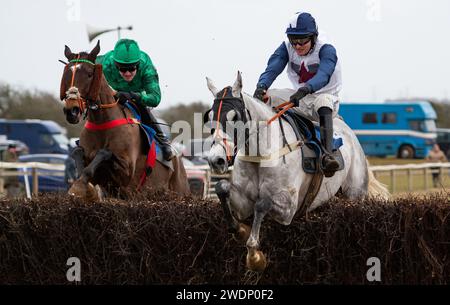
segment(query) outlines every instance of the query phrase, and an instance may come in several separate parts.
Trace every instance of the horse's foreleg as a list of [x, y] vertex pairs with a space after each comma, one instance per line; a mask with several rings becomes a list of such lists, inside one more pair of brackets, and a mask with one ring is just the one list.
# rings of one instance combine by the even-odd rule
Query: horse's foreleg
[[270, 197], [266, 197], [259, 200], [255, 203], [254, 212], [254, 216], [253, 223], [251, 231], [250, 236], [247, 242], [247, 249], [248, 251], [246, 260], [247, 266], [250, 270], [261, 272], [265, 269], [267, 264], [266, 259], [263, 253], [258, 250], [259, 244], [259, 235], [262, 222], [267, 213], [272, 209], [274, 203]]
[[86, 183], [87, 184], [93, 177], [97, 169], [101, 163], [108, 160], [112, 158], [113, 155], [111, 151], [106, 149], [99, 149], [97, 153], [94, 158], [91, 162], [82, 172], [82, 174], [80, 178], [82, 182]]
[[106, 160], [109, 160], [112, 156], [112, 152], [108, 150], [102, 149], [98, 151], [98, 152], [91, 163], [87, 167], [83, 169], [81, 173], [81, 177], [73, 184], [69, 190], [69, 194], [77, 197], [84, 198], [90, 201], [100, 200], [99, 192], [89, 182], [93, 177], [99, 165]]
[[231, 184], [228, 180], [222, 179], [215, 186], [215, 190], [218, 197], [220, 201], [224, 214], [225, 219], [229, 227], [229, 231], [232, 233], [237, 233], [239, 230], [239, 225], [238, 221], [234, 218], [230, 210], [229, 199], [230, 201], [230, 194]]
[[80, 146], [78, 146], [74, 148], [70, 156], [74, 159], [76, 165], [76, 169], [77, 177], [78, 179], [85, 167], [84, 162], [84, 149]]

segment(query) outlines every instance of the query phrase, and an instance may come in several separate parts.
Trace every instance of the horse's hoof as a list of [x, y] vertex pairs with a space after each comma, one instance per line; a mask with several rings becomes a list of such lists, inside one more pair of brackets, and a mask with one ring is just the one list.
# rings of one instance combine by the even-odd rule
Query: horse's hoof
[[105, 196], [100, 186], [98, 185], [96, 185], [95, 188], [97, 195], [99, 201], [102, 202], [104, 200]]
[[97, 188], [96, 188], [90, 183], [88, 183], [87, 188], [86, 196], [86, 200], [89, 202], [96, 202], [100, 201], [100, 197]]
[[245, 242], [249, 239], [251, 231], [251, 229], [248, 225], [240, 223], [239, 226], [237, 233], [237, 237], [239, 241]]
[[84, 198], [86, 194], [86, 185], [77, 181], [73, 183], [68, 192], [68, 194], [74, 197], [79, 198]]
[[267, 261], [264, 254], [260, 251], [256, 251], [254, 255], [250, 257], [250, 254], [247, 254], [246, 261], [246, 265], [249, 270], [257, 272], [262, 272], [266, 269], [267, 263]]

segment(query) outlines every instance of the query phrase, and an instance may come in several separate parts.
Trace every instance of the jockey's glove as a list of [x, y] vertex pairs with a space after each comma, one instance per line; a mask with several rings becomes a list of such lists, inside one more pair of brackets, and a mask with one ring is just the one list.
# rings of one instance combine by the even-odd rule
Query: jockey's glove
[[139, 102], [137, 103], [141, 102], [141, 94], [136, 92], [130, 92], [131, 100], [134, 102]]
[[118, 99], [118, 103], [123, 105], [124, 104], [128, 101], [131, 101], [132, 99], [131, 93], [123, 91], [119, 91], [118, 93], [117, 91], [116, 98]]
[[262, 101], [264, 101], [264, 96], [265, 96], [267, 92], [267, 88], [263, 85], [258, 85], [257, 88], [254, 93], [253, 97], [258, 99]]
[[313, 92], [312, 91], [309, 85], [306, 85], [299, 88], [296, 93], [293, 94], [290, 98], [290, 102], [294, 104], [294, 107], [298, 107], [299, 105], [300, 100], [302, 99], [309, 94]]
[[136, 102], [134, 103], [142, 101], [141, 100], [141, 96], [140, 94], [135, 92], [130, 92], [120, 91], [116, 93], [116, 98], [118, 98], [118, 102], [121, 104], [125, 104], [127, 101]]

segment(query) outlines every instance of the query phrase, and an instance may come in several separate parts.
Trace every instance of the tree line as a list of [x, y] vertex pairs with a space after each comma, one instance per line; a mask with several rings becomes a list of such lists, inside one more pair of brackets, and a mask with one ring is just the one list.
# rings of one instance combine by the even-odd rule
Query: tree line
[[[9, 85], [4, 83], [0, 83], [0, 117], [7, 119], [39, 119], [55, 121], [66, 129], [69, 137], [78, 137], [84, 124], [82, 123], [75, 125], [67, 123], [63, 111], [63, 105], [61, 101], [53, 95], [45, 91], [13, 88]], [[186, 103], [160, 109], [164, 102], [157, 108], [157, 115], [163, 119], [170, 125], [179, 120], [187, 121], [192, 126], [194, 126], [194, 113], [203, 113], [211, 106], [200, 101]], [[437, 114], [437, 126], [441, 128], [450, 128], [450, 100], [426, 99], [419, 99], [430, 101]]]

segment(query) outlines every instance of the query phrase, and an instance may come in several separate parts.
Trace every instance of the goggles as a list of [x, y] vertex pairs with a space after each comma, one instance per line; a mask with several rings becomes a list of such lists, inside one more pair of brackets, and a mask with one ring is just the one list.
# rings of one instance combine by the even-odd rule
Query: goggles
[[139, 63], [128, 65], [124, 65], [116, 63], [116, 66], [120, 72], [125, 73], [128, 71], [131, 72], [133, 72], [137, 70], [139, 66]]

